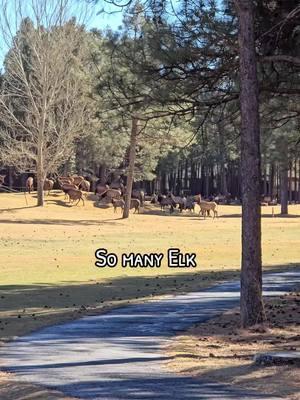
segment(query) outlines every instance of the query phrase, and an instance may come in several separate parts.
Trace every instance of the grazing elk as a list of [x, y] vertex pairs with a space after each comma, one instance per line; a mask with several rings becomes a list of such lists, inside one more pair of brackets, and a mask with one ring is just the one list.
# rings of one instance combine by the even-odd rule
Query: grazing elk
[[140, 205], [143, 206], [145, 201], [145, 194], [144, 190], [140, 189], [133, 189], [132, 192], [132, 198], [134, 199], [138, 199], [140, 201]]
[[80, 176], [75, 175], [71, 176], [71, 177], [73, 181], [72, 184], [73, 182], [76, 186], [80, 186], [80, 184], [85, 180], [83, 176]]
[[157, 194], [153, 194], [151, 197], [150, 202], [152, 204], [157, 204], [159, 202], [158, 199], [159, 196]]
[[199, 206], [202, 200], [201, 194], [196, 194], [198, 195], [194, 195], [193, 198], [195, 202], [196, 202]]
[[69, 175], [67, 176], [58, 176], [58, 182], [70, 183], [70, 184], [74, 183], [74, 179]]
[[218, 205], [214, 202], [207, 202], [201, 201], [199, 205], [200, 205], [200, 210], [199, 215], [201, 215], [205, 218], [206, 216], [206, 214], [207, 212], [209, 216], [210, 214], [210, 210], [212, 210], [214, 215], [213, 214], [213, 218], [218, 217], [217, 206]]
[[76, 204], [76, 207], [80, 201], [80, 199], [83, 203], [83, 205], [85, 205], [83, 197], [83, 195], [82, 191], [78, 189], [70, 188], [68, 191], [69, 201], [72, 202], [70, 201], [74, 202], [72, 201], [78, 200]]
[[26, 181], [26, 190], [27, 190], [29, 194], [34, 190], [34, 181], [33, 177], [28, 177]]
[[[112, 202], [114, 208], [114, 212], [116, 212], [118, 207], [119, 208], [120, 208], [122, 212], [125, 206], [125, 201], [122, 199], [114, 199], [113, 197]], [[134, 209], [134, 213], [138, 212], [139, 214], [140, 210], [140, 205], [141, 207], [140, 200], [138, 199], [131, 199], [130, 205], [130, 209]]]
[[44, 182], [43, 189], [43, 190], [48, 192], [48, 196], [49, 195], [51, 190], [52, 190], [54, 185], [54, 181], [46, 178]]
[[190, 196], [186, 198], [186, 203], [185, 208], [190, 211], [195, 212], [195, 204], [194, 197], [192, 196]]
[[186, 199], [185, 197], [175, 196], [170, 192], [167, 197], [171, 199], [173, 203], [173, 207], [176, 208], [177, 204], [181, 213], [185, 208], [186, 204]]
[[111, 201], [113, 199], [120, 199], [122, 194], [120, 189], [107, 189], [107, 190], [97, 195], [99, 196], [99, 200], [103, 200], [101, 199], [105, 198], [109, 200], [107, 201]]
[[84, 179], [79, 185], [79, 188], [84, 191], [87, 192], [91, 191], [90, 190], [90, 185], [91, 185], [89, 181]]
[[134, 212], [134, 213], [138, 212], [139, 214], [140, 210], [141, 203], [139, 199], [131, 199], [130, 205], [130, 209], [133, 209], [133, 207], [135, 211]]
[[96, 184], [95, 195], [101, 195], [109, 189], [111, 188], [107, 185], [106, 185], [99, 183], [100, 184]]
[[[73, 189], [78, 190], [79, 188], [75, 184], [71, 184], [65, 183], [66, 184], [61, 184], [60, 186], [61, 190], [65, 193], [65, 201], [68, 198], [69, 194], [69, 190]], [[70, 197], [69, 200], [70, 202]]]
[[176, 205], [171, 198], [164, 195], [159, 194], [157, 197], [158, 199], [158, 201], [161, 207], [161, 211], [164, 211], [166, 207], [168, 207], [170, 208], [170, 212], [171, 214], [176, 206]]
[[122, 213], [123, 208], [124, 210], [125, 203], [123, 199], [117, 199], [113, 198], [112, 201], [112, 202], [114, 209], [114, 213], [118, 212], [117, 211], [117, 208], [120, 208]]

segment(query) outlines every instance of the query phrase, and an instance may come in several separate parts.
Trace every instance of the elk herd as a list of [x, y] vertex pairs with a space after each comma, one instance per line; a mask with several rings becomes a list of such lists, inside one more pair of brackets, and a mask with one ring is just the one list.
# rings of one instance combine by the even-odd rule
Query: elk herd
[[[134, 213], [139, 213], [142, 206], [143, 208], [146, 198], [150, 203], [159, 205], [162, 211], [169, 210], [170, 214], [174, 213], [176, 208], [181, 214], [184, 210], [195, 213], [195, 205], [198, 205], [200, 209], [199, 215], [206, 219], [207, 216], [218, 217], [217, 204], [215, 201], [204, 201], [200, 194], [192, 196], [174, 196], [172, 191], [165, 195], [161, 194], [155, 194], [152, 196], [146, 196], [144, 191], [140, 189], [133, 189], [131, 197], [130, 209], [134, 209]], [[77, 201], [76, 205], [81, 201], [85, 204], [84, 199], [90, 191], [91, 187], [91, 183], [82, 176], [75, 175], [73, 176], [58, 176], [56, 180], [45, 178], [43, 189], [48, 195], [54, 187], [56, 181], [56, 185], [65, 195], [65, 199], [72, 203]], [[123, 184], [119, 182], [108, 185], [104, 185], [99, 182], [96, 182], [95, 194], [97, 198], [98, 205], [105, 204], [112, 204], [115, 213], [119, 208], [122, 212], [125, 206], [125, 197], [126, 188]], [[33, 177], [28, 177], [26, 181], [26, 189], [30, 194], [34, 189], [34, 181]]]
[[[77, 201], [76, 206], [81, 200], [84, 204], [83, 192], [90, 192], [90, 182], [85, 179], [84, 177], [80, 176], [58, 176], [56, 180], [59, 189], [61, 189], [65, 194], [65, 199], [67, 199], [71, 202]], [[55, 180], [46, 178], [43, 184], [43, 190], [49, 195], [55, 184]], [[34, 189], [34, 181], [33, 177], [28, 177], [26, 181], [26, 189], [30, 194]]]
[[213, 214], [213, 218], [218, 217], [217, 207], [217, 203], [213, 201], [204, 201], [201, 196], [201, 194], [196, 195], [192, 196], [174, 196], [171, 192], [166, 195], [157, 194], [152, 197], [151, 202], [160, 204], [161, 210], [169, 209], [170, 213], [173, 213], [178, 206], [179, 211], [182, 212], [185, 210], [187, 210], [191, 212], [195, 212], [195, 207], [196, 203], [199, 206], [200, 210], [199, 214], [205, 218], [206, 216], [210, 216], [211, 210]]

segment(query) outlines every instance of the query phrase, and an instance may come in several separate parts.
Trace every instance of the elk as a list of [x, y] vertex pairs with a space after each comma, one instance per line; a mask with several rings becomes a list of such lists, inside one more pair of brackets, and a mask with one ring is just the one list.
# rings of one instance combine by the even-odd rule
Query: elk
[[114, 199], [113, 197], [112, 202], [114, 209], [114, 213], [118, 212], [117, 211], [117, 208], [120, 208], [122, 212], [123, 208], [124, 210], [125, 203], [123, 199]]
[[51, 190], [52, 190], [54, 185], [54, 181], [46, 178], [44, 182], [43, 189], [44, 191], [48, 191], [48, 195], [49, 195]]
[[97, 184], [96, 187], [95, 191], [95, 195], [101, 195], [109, 189], [111, 188], [107, 185], [104, 185], [100, 183], [101, 184]]
[[175, 196], [170, 192], [167, 197], [171, 199], [173, 203], [173, 207], [177, 208], [176, 207], [177, 205], [178, 204], [180, 212], [182, 212], [186, 205], [186, 199], [185, 197]]
[[26, 181], [26, 190], [27, 190], [29, 194], [34, 190], [34, 181], [33, 177], [28, 177]]
[[68, 188], [68, 193], [70, 201], [73, 201], [78, 200], [76, 204], [76, 207], [80, 201], [80, 199], [83, 203], [83, 205], [85, 205], [83, 197], [83, 192], [82, 194], [81, 190], [77, 189], [70, 188], [69, 190]]
[[114, 189], [107, 189], [107, 190], [99, 194], [98, 193], [99, 199], [99, 200], [103, 200], [101, 199], [106, 198], [111, 201], [113, 199], [120, 199], [122, 194], [121, 191], [122, 190]]
[[91, 191], [90, 190], [90, 185], [91, 185], [89, 181], [84, 179], [79, 185], [79, 188], [84, 191], [87, 192]]
[[[74, 184], [68, 184], [66, 183], [61, 185], [61, 189], [65, 194], [65, 198], [66, 200], [69, 194], [69, 190], [73, 189], [77, 190], [80, 188]], [[69, 200], [70, 202], [70, 197]]]
[[75, 175], [71, 177], [73, 181], [71, 182], [78, 186], [85, 180], [83, 176], [79, 176]]
[[145, 205], [144, 204], [145, 198], [145, 194], [144, 190], [140, 189], [134, 189], [133, 188], [131, 197], [134, 199], [138, 199], [140, 202], [141, 206]]
[[208, 215], [210, 214], [210, 210], [212, 210], [214, 215], [213, 214], [213, 218], [218, 217], [218, 213], [216, 207], [217, 209], [217, 203], [213, 202], [207, 202], [201, 201], [199, 205], [200, 206], [200, 210], [199, 215], [203, 215], [205, 219], [206, 213], [207, 211]]

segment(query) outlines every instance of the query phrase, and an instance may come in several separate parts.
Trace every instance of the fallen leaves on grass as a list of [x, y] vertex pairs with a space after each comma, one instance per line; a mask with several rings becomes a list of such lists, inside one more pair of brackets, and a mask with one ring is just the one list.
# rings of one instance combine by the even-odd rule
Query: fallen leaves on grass
[[266, 300], [265, 306], [267, 318], [267, 323], [263, 325], [258, 325], [248, 329], [239, 329], [240, 318], [238, 309], [232, 310], [203, 324], [196, 325], [183, 335], [177, 337], [175, 341], [166, 350], [171, 359], [165, 366], [180, 373], [231, 384], [250, 389], [282, 396], [286, 399], [300, 400], [300, 368], [293, 366], [273, 366], [265, 368], [253, 365], [253, 358], [255, 354], [268, 351], [300, 350], [300, 293], [294, 293], [280, 297]]

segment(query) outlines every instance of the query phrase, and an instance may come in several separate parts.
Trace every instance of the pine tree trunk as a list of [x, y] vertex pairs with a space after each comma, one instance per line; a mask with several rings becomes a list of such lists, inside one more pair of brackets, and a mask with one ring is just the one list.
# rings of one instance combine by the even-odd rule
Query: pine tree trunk
[[295, 199], [298, 204], [300, 201], [300, 160], [296, 160], [295, 167]]
[[102, 163], [99, 167], [99, 178], [101, 182], [100, 183], [104, 185], [106, 184], [107, 173], [107, 169], [105, 165], [103, 164]]
[[43, 150], [42, 141], [40, 140], [38, 141], [37, 160], [37, 206], [44, 206], [44, 180], [45, 178], [43, 168]]
[[244, 328], [264, 321], [264, 316], [262, 296], [262, 271], [261, 248], [261, 229], [260, 196], [261, 174], [259, 104], [257, 70], [255, 47], [253, 4], [252, 0], [235, 0], [239, 22], [239, 44], [240, 66], [240, 79], [241, 91], [240, 95], [241, 117], [241, 175], [242, 197], [242, 255], [241, 278], [241, 297], [240, 301], [241, 313], [241, 323]]
[[205, 193], [205, 197], [208, 198], [209, 194], [209, 169], [206, 163], [204, 170], [205, 175], [204, 177], [205, 187], [204, 191]]
[[288, 193], [289, 201], [291, 204], [292, 200], [292, 160], [289, 167], [288, 185]]
[[134, 178], [134, 172], [136, 153], [136, 145], [138, 130], [138, 121], [136, 117], [132, 117], [132, 124], [130, 140], [129, 163], [127, 176], [127, 180], [125, 198], [125, 204], [123, 212], [123, 217], [124, 219], [129, 217], [132, 190]]
[[13, 172], [14, 167], [10, 167], [12, 166], [8, 167], [8, 180], [9, 188], [12, 189], [13, 187], [13, 174], [14, 170]]
[[298, 165], [298, 201], [300, 204], [300, 160], [299, 158]]
[[294, 191], [294, 196], [293, 198], [296, 205], [297, 201], [297, 158], [295, 158], [294, 165], [294, 187], [293, 185]]
[[281, 165], [280, 174], [280, 195], [281, 211], [281, 215], [287, 215], [288, 213], [288, 167], [284, 161]]
[[269, 187], [268, 195], [273, 199], [274, 193], [274, 164], [272, 163], [270, 168], [270, 172]]
[[263, 171], [264, 171], [263, 174], [263, 192], [264, 196], [267, 196], [268, 191], [267, 178], [267, 167], [265, 164]]
[[185, 163], [184, 178], [184, 189], [188, 189], [188, 182], [189, 184], [188, 180], [189, 182], [188, 177], [188, 169], [189, 171], [188, 164], [188, 159], [186, 159]]

